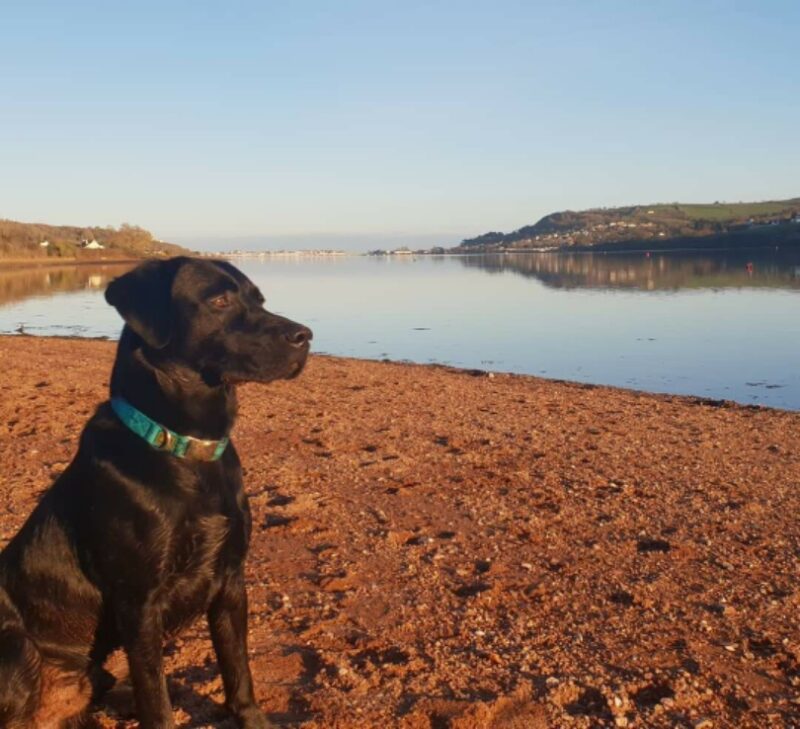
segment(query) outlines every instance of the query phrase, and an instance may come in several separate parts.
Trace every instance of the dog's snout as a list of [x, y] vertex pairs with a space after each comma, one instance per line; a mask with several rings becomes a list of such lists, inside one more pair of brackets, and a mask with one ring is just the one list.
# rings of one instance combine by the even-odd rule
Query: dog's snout
[[299, 325], [285, 332], [284, 337], [289, 344], [294, 347], [301, 347], [309, 343], [313, 337], [312, 331], [307, 327]]

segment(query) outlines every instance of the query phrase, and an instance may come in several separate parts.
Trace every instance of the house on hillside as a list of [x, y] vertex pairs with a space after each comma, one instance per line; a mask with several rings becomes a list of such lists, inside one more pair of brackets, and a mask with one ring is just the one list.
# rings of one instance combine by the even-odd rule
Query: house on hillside
[[81, 241], [81, 246], [83, 249], [94, 250], [101, 250], [105, 248], [105, 246], [97, 241], [95, 238], [90, 241], [85, 239]]
[[50, 244], [48, 240], [44, 240], [39, 243], [39, 247], [43, 248], [47, 248], [51, 245]]

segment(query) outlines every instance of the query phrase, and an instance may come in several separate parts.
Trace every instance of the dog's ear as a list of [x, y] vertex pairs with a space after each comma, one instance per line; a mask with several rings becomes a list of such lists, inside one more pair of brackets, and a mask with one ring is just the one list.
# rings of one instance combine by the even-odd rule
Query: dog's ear
[[179, 257], [162, 261], [148, 261], [139, 265], [131, 271], [113, 280], [108, 286], [105, 293], [106, 302], [115, 307], [130, 328], [149, 345], [155, 348], [163, 348], [169, 342], [172, 326], [172, 288], [177, 271], [183, 261]]

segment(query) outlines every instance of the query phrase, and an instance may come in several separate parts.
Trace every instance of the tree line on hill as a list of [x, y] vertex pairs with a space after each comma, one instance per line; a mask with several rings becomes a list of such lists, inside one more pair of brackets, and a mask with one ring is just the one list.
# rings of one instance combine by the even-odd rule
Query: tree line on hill
[[135, 258], [174, 255], [188, 252], [184, 248], [154, 238], [150, 232], [138, 226], [124, 223], [118, 227], [74, 226], [61, 226], [0, 220], [0, 259], [32, 259]]

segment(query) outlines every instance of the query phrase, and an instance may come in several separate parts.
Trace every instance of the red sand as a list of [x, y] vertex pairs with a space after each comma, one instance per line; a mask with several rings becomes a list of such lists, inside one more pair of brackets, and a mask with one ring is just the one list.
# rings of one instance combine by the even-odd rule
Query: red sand
[[[256, 524], [248, 566], [252, 663], [263, 708], [279, 725], [323, 728], [628, 727], [800, 727], [800, 631], [798, 627], [800, 532], [800, 414], [503, 375], [487, 377], [441, 368], [314, 357], [298, 381], [240, 387], [241, 416], [235, 435]], [[106, 395], [113, 343], [0, 336], [0, 494], [5, 515], [0, 524], [0, 545], [14, 534], [40, 495], [71, 459], [83, 422]], [[203, 620], [166, 651], [177, 722], [184, 727], [233, 727], [219, 707], [223, 692]], [[94, 714], [102, 727], [136, 726], [110, 709]]]

